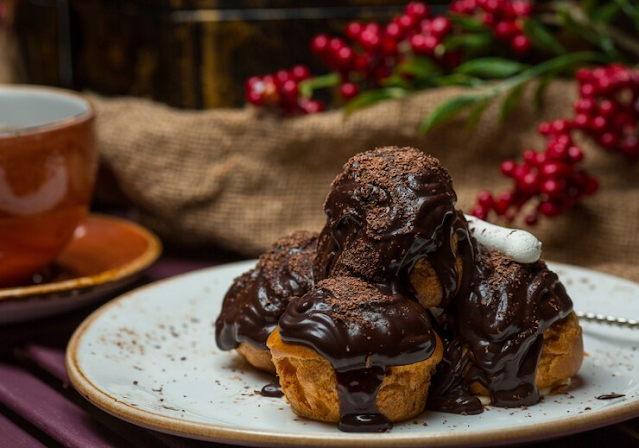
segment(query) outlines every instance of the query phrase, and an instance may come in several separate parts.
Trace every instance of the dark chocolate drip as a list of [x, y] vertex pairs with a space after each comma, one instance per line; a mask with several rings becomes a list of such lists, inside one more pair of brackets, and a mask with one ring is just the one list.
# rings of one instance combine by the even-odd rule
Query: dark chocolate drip
[[492, 404], [505, 407], [513, 407], [537, 403], [540, 398], [534, 382], [537, 366], [543, 344], [543, 333], [553, 324], [568, 316], [572, 309], [572, 303], [563, 286], [542, 261], [526, 265], [516, 263], [497, 253], [484, 250], [477, 255], [470, 294], [458, 296], [453, 304], [446, 312], [444, 325], [441, 334], [446, 346], [443, 362], [438, 365], [429, 396], [428, 408], [457, 413], [476, 413], [482, 411], [470, 390], [471, 384], [478, 383], [490, 391]]
[[607, 400], [620, 398], [625, 397], [625, 394], [612, 393], [610, 394], [600, 395], [595, 397], [596, 399], [601, 400]]
[[463, 239], [469, 239], [466, 221], [455, 210], [456, 197], [449, 174], [436, 160], [414, 149], [390, 147], [366, 152], [353, 157], [345, 166], [344, 172], [334, 180], [324, 206], [328, 219], [319, 237], [318, 252], [313, 269], [316, 280], [338, 275], [357, 276], [376, 283], [385, 283], [398, 278], [406, 278], [414, 265], [421, 258], [429, 258], [444, 290], [443, 304], [448, 303], [458, 290], [458, 276], [455, 251], [453, 247], [453, 232]]
[[374, 431], [381, 432], [392, 429], [392, 423], [379, 412], [376, 403], [376, 397], [386, 373], [384, 368], [377, 365], [367, 369], [359, 369], [347, 371], [336, 371], [337, 389], [340, 402], [340, 408], [341, 414], [338, 428], [345, 432], [370, 432]]
[[261, 349], [266, 349], [266, 341], [292, 297], [302, 295], [313, 288], [312, 263], [317, 249], [317, 233], [300, 231], [279, 239], [268, 252], [260, 257], [256, 267], [236, 279], [224, 298], [221, 312], [216, 322], [216, 343], [221, 350], [230, 350], [236, 348], [243, 341]]
[[279, 383], [273, 382], [275, 383], [270, 383], [264, 386], [259, 393], [262, 396], [267, 397], [280, 398], [284, 395], [282, 391], [281, 387]]
[[385, 285], [375, 285], [353, 277], [334, 277], [319, 282], [316, 289], [301, 297], [293, 299], [280, 319], [279, 326], [280, 336], [284, 342], [303, 345], [314, 350], [330, 362], [337, 372], [341, 419], [340, 428], [350, 431], [360, 428], [365, 431], [389, 429], [389, 424], [377, 410], [376, 396], [388, 366], [412, 364], [429, 358], [435, 350], [436, 340], [426, 311], [418, 304], [393, 291]]

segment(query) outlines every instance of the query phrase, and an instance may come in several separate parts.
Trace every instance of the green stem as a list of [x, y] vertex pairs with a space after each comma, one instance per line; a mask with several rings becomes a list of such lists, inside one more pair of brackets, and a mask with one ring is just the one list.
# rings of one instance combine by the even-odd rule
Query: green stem
[[[608, 37], [619, 47], [629, 52], [639, 59], [639, 42], [635, 39], [616, 28], [602, 22], [593, 21], [585, 14], [583, 10], [568, 2], [560, 1], [551, 3], [556, 11], [563, 11], [567, 12], [572, 20], [576, 23], [588, 29], [594, 33]], [[540, 14], [539, 19], [543, 22], [550, 25], [562, 25], [561, 19], [555, 14]], [[622, 8], [626, 7], [625, 2], [616, 2], [621, 4]]]

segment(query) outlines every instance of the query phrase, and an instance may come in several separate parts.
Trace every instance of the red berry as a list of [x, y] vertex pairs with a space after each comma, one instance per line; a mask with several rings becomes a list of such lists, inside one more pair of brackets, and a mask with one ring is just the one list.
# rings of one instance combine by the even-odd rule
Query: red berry
[[488, 214], [488, 209], [480, 205], [476, 205], [471, 211], [471, 215], [472, 215], [480, 219], [484, 220], [487, 218]]
[[343, 84], [342, 84], [340, 88], [340, 93], [342, 97], [346, 99], [350, 99], [357, 95], [359, 91], [356, 85], [352, 83], [348, 82]]
[[591, 98], [581, 98], [576, 102], [575, 107], [575, 111], [579, 113], [583, 113], [586, 114], [591, 112], [595, 109], [596, 105], [595, 101]]
[[595, 93], [595, 89], [593, 85], [589, 83], [586, 83], [581, 85], [579, 89], [580, 93], [583, 97], [590, 97], [594, 95]]
[[517, 180], [517, 185], [522, 192], [530, 194], [535, 193], [539, 186], [539, 177], [538, 173], [534, 172], [529, 172], [522, 177]]
[[321, 35], [316, 35], [313, 39], [311, 43], [311, 50], [316, 54], [322, 54], [328, 49], [329, 39], [327, 35], [319, 34]]
[[555, 198], [562, 195], [564, 191], [566, 185], [565, 181], [558, 180], [553, 178], [549, 178], [544, 180], [541, 184], [540, 188], [541, 192], [542, 192], [552, 198]]
[[300, 105], [302, 109], [305, 114], [310, 114], [322, 112], [324, 109], [324, 107], [322, 103], [318, 101], [314, 100], [308, 100], [301, 102]]
[[497, 214], [497, 215], [502, 216], [506, 213], [511, 204], [507, 201], [502, 198], [500, 198], [500, 199], [496, 201], [493, 208]]
[[538, 215], [536, 214], [528, 214], [530, 215], [526, 215], [524, 219], [525, 223], [530, 226], [534, 226], [537, 224], [538, 220]]
[[400, 40], [404, 35], [403, 27], [402, 29], [398, 24], [393, 22], [393, 23], [388, 24], [386, 27], [386, 36], [389, 38], [396, 40]]
[[297, 82], [292, 80], [288, 80], [282, 85], [280, 89], [280, 93], [285, 100], [290, 101], [295, 100], [299, 93], [298, 88]]
[[246, 93], [246, 100], [250, 103], [256, 106], [262, 106], [264, 102], [263, 103], [263, 99], [262, 94], [255, 91], [251, 91]]
[[485, 13], [483, 16], [482, 21], [485, 25], [490, 26], [492, 27], [495, 23], [496, 22], [496, 18], [494, 14], [490, 13]]
[[598, 139], [598, 141], [604, 148], [612, 150], [616, 149], [617, 140], [617, 136], [614, 133], [610, 132], [604, 132]]
[[544, 201], [539, 204], [538, 209], [539, 212], [544, 215], [550, 217], [558, 216], [562, 212], [561, 208], [557, 205], [549, 201]]
[[494, 200], [491, 193], [487, 191], [482, 191], [478, 194], [477, 199], [477, 203], [482, 206], [488, 208], [489, 208], [493, 205], [494, 201]]
[[516, 162], [512, 160], [507, 160], [503, 162], [502, 162], [500, 166], [501, 173], [505, 175], [505, 176], [512, 177], [517, 166]]
[[286, 70], [279, 70], [275, 75], [275, 81], [276, 85], [280, 86], [287, 82], [287, 81], [291, 80], [291, 74]]
[[375, 50], [381, 44], [381, 40], [379, 34], [370, 30], [366, 29], [361, 33], [359, 42], [365, 49], [369, 50]]
[[590, 177], [584, 189], [584, 194], [588, 195], [592, 195], [593, 194], [598, 190], [599, 186], [599, 182], [594, 178]]
[[347, 69], [351, 67], [352, 62], [355, 55], [354, 51], [348, 46], [344, 46], [338, 50], [335, 54], [333, 58], [336, 64], [339, 69]]
[[510, 40], [511, 36], [516, 33], [515, 27], [513, 22], [504, 20], [497, 23], [494, 28], [495, 37], [499, 40], [506, 41]]
[[527, 1], [520, 1], [516, 2], [511, 2], [513, 12], [515, 16], [524, 17], [529, 16], [532, 12], [532, 5]]
[[412, 30], [418, 22], [416, 19], [408, 15], [401, 15], [395, 19], [395, 23], [397, 23], [402, 29], [407, 30]]
[[531, 46], [531, 42], [527, 36], [521, 34], [516, 36], [512, 39], [510, 44], [512, 49], [518, 54], [525, 54], [530, 50]]
[[408, 16], [412, 17], [417, 20], [420, 20], [427, 17], [429, 14], [429, 8], [425, 3], [421, 2], [410, 2], [406, 7], [405, 11]]
[[566, 119], [557, 119], [552, 122], [551, 128], [554, 133], [559, 134], [567, 132], [570, 128], [570, 122]]
[[433, 36], [426, 36], [422, 34], [416, 34], [410, 38], [410, 43], [411, 47], [416, 54], [422, 54], [433, 55], [437, 46], [440, 42]]
[[543, 122], [539, 125], [538, 130], [538, 132], [542, 135], [546, 136], [550, 134], [551, 132], [551, 124], [547, 122]]
[[549, 162], [542, 166], [540, 170], [541, 175], [545, 178], [565, 178], [570, 175], [573, 169], [572, 167], [563, 163], [559, 162]]
[[612, 101], [608, 100], [604, 100], [600, 102], [599, 107], [599, 114], [606, 117], [609, 117], [616, 112], [616, 108], [614, 103]]
[[575, 76], [578, 82], [583, 83], [587, 82], [591, 80], [591, 72], [590, 70], [585, 68], [580, 68], [582, 69], [577, 70]]
[[536, 165], [536, 152], [532, 150], [528, 150], [524, 151], [523, 156], [524, 161], [532, 165]]
[[360, 22], [355, 21], [349, 23], [346, 28], [346, 36], [353, 40], [357, 41], [364, 27]]
[[291, 72], [293, 79], [300, 81], [307, 79], [310, 77], [310, 69], [307, 67], [303, 65], [296, 65], [298, 66], [294, 66]]
[[435, 36], [440, 38], [447, 34], [452, 29], [452, 25], [451, 20], [443, 16], [439, 16], [432, 19], [430, 23], [430, 30], [431, 34]]
[[606, 128], [607, 122], [606, 124], [606, 119], [602, 116], [596, 116], [590, 120], [589, 121], [588, 125], [588, 129], [596, 133], [598, 133], [603, 132]]
[[582, 150], [579, 148], [575, 146], [570, 146], [567, 151], [567, 155], [571, 163], [575, 164], [579, 162], [583, 159], [584, 155]]
[[584, 113], [578, 113], [573, 120], [573, 124], [578, 128], [581, 129], [585, 128], [590, 120], [589, 121], [589, 116]]

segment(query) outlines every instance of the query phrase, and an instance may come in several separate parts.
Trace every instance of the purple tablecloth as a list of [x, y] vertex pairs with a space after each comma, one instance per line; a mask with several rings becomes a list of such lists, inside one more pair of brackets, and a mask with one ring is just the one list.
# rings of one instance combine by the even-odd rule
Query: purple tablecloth
[[[24, 324], [0, 327], [0, 447], [34, 447], [47, 446], [82, 447], [192, 447], [205, 446], [204, 442], [195, 441], [140, 428], [104, 413], [87, 402], [70, 386], [64, 363], [64, 350], [71, 333], [94, 308], [55, 318]], [[639, 418], [631, 421], [532, 446], [559, 447], [607, 446], [612, 443], [618, 448], [639, 446]], [[153, 267], [148, 270], [141, 282], [150, 282], [189, 271], [226, 262], [232, 259], [228, 254], [215, 254], [209, 259], [197, 259], [164, 255]], [[226, 446], [218, 444], [205, 444], [211, 446]]]

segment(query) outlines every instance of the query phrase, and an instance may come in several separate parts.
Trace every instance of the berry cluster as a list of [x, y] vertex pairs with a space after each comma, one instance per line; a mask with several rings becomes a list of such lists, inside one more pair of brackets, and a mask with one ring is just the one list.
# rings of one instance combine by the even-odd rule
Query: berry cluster
[[579, 84], [580, 97], [575, 106], [575, 116], [572, 122], [575, 128], [580, 130], [595, 140], [605, 149], [612, 152], [620, 152], [630, 161], [639, 161], [639, 140], [638, 136], [639, 108], [639, 71], [619, 65], [614, 64], [608, 66], [591, 69], [582, 69], [577, 72], [576, 77]]
[[532, 4], [527, 0], [455, 0], [451, 5], [451, 11], [460, 14], [476, 16], [487, 26], [491, 28], [496, 39], [500, 41], [507, 42], [515, 53], [520, 54], [525, 54], [531, 49], [531, 40], [523, 33], [522, 20], [530, 16], [532, 11]]
[[492, 210], [506, 222], [512, 222], [517, 214], [527, 202], [534, 198], [538, 199], [536, 209], [524, 217], [524, 221], [529, 225], [537, 224], [539, 214], [551, 217], [558, 216], [575, 206], [582, 197], [594, 194], [598, 187], [598, 181], [578, 166], [583, 158], [583, 151], [575, 145], [570, 135], [570, 123], [566, 120], [555, 120], [554, 122], [541, 124], [539, 132], [547, 138], [546, 150], [542, 152], [524, 151], [522, 163], [518, 164], [513, 160], [505, 160], [500, 167], [502, 174], [513, 179], [513, 188], [496, 198], [486, 191], [479, 192], [477, 203], [471, 213], [481, 219], [486, 219]]
[[[429, 56], [436, 60], [442, 60], [441, 51], [436, 52], [444, 37], [452, 31], [452, 25], [449, 19], [443, 16], [431, 17], [428, 6], [422, 2], [411, 2], [406, 7], [404, 13], [396, 17], [389, 24], [350, 22], [346, 29], [346, 36], [352, 43], [347, 43], [344, 39], [321, 34], [314, 37], [311, 46], [312, 51], [319, 56], [328, 67], [341, 75], [340, 95], [345, 99], [350, 99], [359, 93], [358, 83], [377, 86], [392, 74], [394, 69], [406, 56], [401, 50], [406, 41], [415, 54]], [[450, 65], [450, 56], [441, 61]]]
[[286, 115], [294, 115], [315, 113], [324, 110], [323, 104], [318, 101], [302, 97], [299, 92], [299, 88], [298, 83], [311, 77], [310, 71], [307, 66], [299, 65], [289, 70], [281, 70], [273, 74], [269, 74], [262, 76], [255, 76], [248, 79], [245, 84], [245, 93], [247, 101], [255, 106], [272, 108], [281, 112]]

